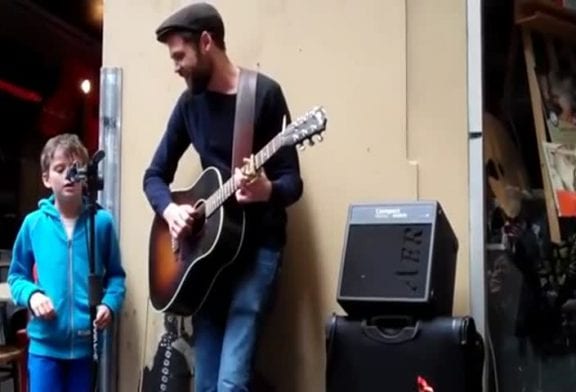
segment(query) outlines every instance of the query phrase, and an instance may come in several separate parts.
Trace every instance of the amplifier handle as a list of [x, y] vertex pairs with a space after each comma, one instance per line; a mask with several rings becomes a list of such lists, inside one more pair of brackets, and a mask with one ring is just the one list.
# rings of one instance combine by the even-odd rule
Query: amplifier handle
[[[383, 343], [392, 344], [397, 344], [412, 340], [416, 337], [420, 329], [420, 321], [416, 321], [414, 325], [409, 325], [399, 328], [388, 328], [381, 326], [378, 322], [383, 320], [398, 321], [399, 317], [378, 316], [380, 317], [373, 318], [370, 325], [366, 320], [362, 320], [362, 329], [365, 335], [369, 338]], [[403, 318], [409, 320], [411, 318]]]
[[334, 342], [334, 338], [336, 331], [338, 320], [338, 316], [333, 312], [331, 316], [329, 321], [325, 324], [325, 332], [326, 336], [325, 338], [326, 360], [326, 364], [325, 375], [327, 382], [331, 382], [329, 381], [332, 380], [333, 366], [334, 359], [332, 354]]

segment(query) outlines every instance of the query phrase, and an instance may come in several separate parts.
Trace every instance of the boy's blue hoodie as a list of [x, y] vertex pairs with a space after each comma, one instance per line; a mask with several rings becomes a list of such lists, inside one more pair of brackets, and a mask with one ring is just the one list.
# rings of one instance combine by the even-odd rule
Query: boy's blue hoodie
[[[85, 207], [76, 222], [72, 238], [68, 240], [60, 214], [54, 204], [54, 196], [47, 199], [43, 199], [38, 203], [39, 209], [27, 215], [16, 238], [8, 278], [13, 300], [18, 305], [29, 308], [29, 301], [33, 293], [40, 291], [50, 298], [54, 306], [56, 315], [52, 320], [46, 320], [31, 316], [27, 330], [30, 339], [29, 352], [38, 355], [66, 359], [86, 358], [91, 355], [91, 334], [88, 295], [89, 260], [88, 256], [89, 228], [89, 213]], [[96, 272], [103, 277], [104, 296], [101, 302], [110, 308], [114, 315], [118, 315], [125, 297], [125, 273], [122, 267], [118, 242], [116, 232], [111, 214], [103, 209], [98, 209], [95, 218], [96, 250]], [[33, 267], [36, 266], [38, 282], [34, 282]]]

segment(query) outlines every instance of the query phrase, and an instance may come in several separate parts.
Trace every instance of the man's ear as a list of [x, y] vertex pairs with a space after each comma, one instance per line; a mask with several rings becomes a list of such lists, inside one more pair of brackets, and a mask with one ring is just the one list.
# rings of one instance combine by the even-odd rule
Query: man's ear
[[212, 47], [213, 45], [213, 41], [211, 36], [207, 31], [203, 31], [200, 36], [199, 43], [200, 51], [204, 54], [209, 51]]

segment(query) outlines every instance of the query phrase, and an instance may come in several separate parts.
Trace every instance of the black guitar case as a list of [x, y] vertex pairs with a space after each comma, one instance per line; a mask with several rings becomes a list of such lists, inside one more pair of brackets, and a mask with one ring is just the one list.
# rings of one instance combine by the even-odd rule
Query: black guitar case
[[[193, 370], [190, 365], [190, 359], [186, 355], [191, 355], [187, 351], [192, 349], [191, 343], [193, 338], [188, 334], [183, 326], [184, 322], [184, 318], [174, 315], [164, 314], [164, 330], [156, 349], [151, 367], [146, 366], [143, 370], [140, 388], [140, 392], [187, 392], [192, 390], [193, 380]], [[185, 346], [188, 350], [181, 350]]]
[[326, 372], [326, 392], [376, 392], [389, 391], [414, 392], [418, 391], [418, 379], [424, 380], [436, 392], [482, 392], [482, 378], [484, 355], [483, 343], [472, 318], [442, 317], [428, 320], [412, 321], [408, 319], [390, 318], [378, 318], [368, 322], [364, 320], [354, 320], [334, 314], [327, 325], [326, 332], [327, 367]]

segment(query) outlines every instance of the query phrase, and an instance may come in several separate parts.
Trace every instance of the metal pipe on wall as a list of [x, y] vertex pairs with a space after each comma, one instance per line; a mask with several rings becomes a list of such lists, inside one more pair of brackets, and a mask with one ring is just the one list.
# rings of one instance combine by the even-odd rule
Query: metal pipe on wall
[[[483, 88], [482, 79], [483, 75], [482, 58], [482, 0], [467, 0], [467, 78], [468, 110], [468, 126], [469, 148], [468, 154], [469, 206], [469, 265], [470, 309], [479, 331], [483, 337], [485, 345], [489, 345], [488, 331], [485, 312], [485, 284], [484, 280], [485, 252], [485, 240], [484, 236], [485, 220], [484, 197], [485, 193], [484, 184], [483, 143]], [[485, 357], [484, 390], [486, 390], [487, 370], [487, 360]]]
[[[122, 81], [122, 69], [115, 67], [102, 67], [100, 73], [100, 83], [99, 148], [105, 151], [105, 157], [101, 166], [101, 173], [104, 180], [104, 188], [100, 194], [99, 203], [111, 212], [115, 220], [118, 236], [120, 231], [120, 187], [121, 145]], [[116, 392], [117, 388], [118, 338], [118, 315], [115, 316], [113, 325], [105, 331], [103, 338], [103, 344], [99, 372], [99, 392]]]

